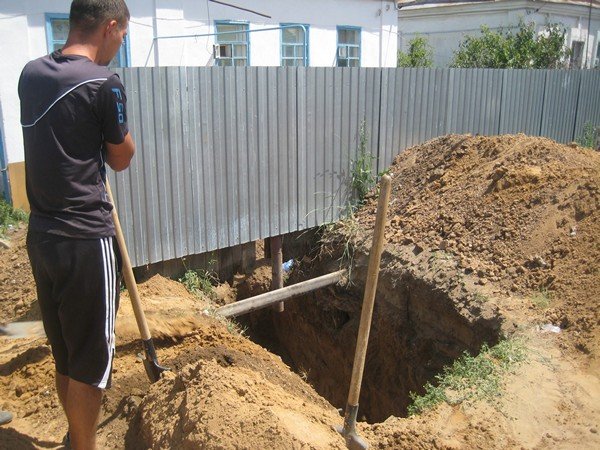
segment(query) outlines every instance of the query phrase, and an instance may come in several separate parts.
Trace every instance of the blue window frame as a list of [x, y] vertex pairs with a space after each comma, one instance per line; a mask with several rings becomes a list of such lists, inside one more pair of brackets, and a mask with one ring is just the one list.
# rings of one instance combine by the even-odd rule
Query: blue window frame
[[48, 52], [50, 53], [63, 47], [67, 39], [69, 28], [69, 18], [68, 14], [46, 14], [46, 31]]
[[[67, 40], [69, 29], [69, 18], [68, 14], [46, 14], [46, 32], [48, 52], [50, 53], [63, 47]], [[129, 37], [127, 35], [119, 51], [108, 67], [127, 67], [129, 59]]]
[[336, 59], [338, 67], [360, 67], [361, 41], [361, 27], [341, 26], [337, 26], [337, 57]]
[[[279, 25], [286, 28], [281, 28], [281, 66], [309, 66], [309, 61], [308, 41], [309, 37], [309, 26], [305, 24], [283, 23]], [[299, 26], [297, 25], [302, 25], [305, 27]]]
[[249, 24], [245, 22], [225, 21], [215, 21], [215, 27], [216, 33], [224, 33], [215, 35], [216, 44], [220, 46], [223, 50], [219, 56], [214, 59], [217, 66], [249, 66], [249, 40], [248, 36]]

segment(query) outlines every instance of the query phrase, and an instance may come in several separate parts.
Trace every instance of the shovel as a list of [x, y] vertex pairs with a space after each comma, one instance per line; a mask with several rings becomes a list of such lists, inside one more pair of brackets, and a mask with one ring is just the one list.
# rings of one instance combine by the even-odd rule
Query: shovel
[[[142, 340], [145, 356], [143, 363], [148, 377], [152, 383], [160, 380], [160, 374], [168, 369], [159, 365], [154, 346], [144, 313], [141, 304], [140, 298], [120, 223], [109, 184], [107, 180], [106, 187], [109, 201], [113, 206], [111, 214], [114, 222], [117, 241], [122, 258], [123, 264], [122, 268], [126, 286], [129, 292], [136, 321]], [[6, 336], [10, 338], [20, 338], [40, 336], [45, 336], [42, 321], [29, 321], [27, 322], [16, 322], [0, 325], [0, 335]]]
[[168, 370], [167, 368], [160, 366], [146, 319], [141, 305], [141, 301], [122, 230], [113, 198], [110, 186], [107, 179], [106, 184], [106, 188], [109, 200], [113, 206], [112, 213], [111, 213], [115, 227], [116, 236], [118, 245], [122, 258], [123, 268], [122, 268], [126, 286], [129, 293], [136, 321], [141, 337], [145, 354], [144, 365], [149, 380], [153, 383], [159, 380], [161, 373]]
[[370, 252], [368, 269], [355, 355], [349, 392], [343, 426], [334, 427], [345, 439], [348, 450], [368, 450], [368, 443], [356, 433], [356, 422], [358, 411], [358, 404], [364, 368], [373, 310], [384, 238], [384, 232], [391, 187], [391, 178], [387, 175], [383, 175], [381, 182], [381, 189], [378, 206], [372, 246]]

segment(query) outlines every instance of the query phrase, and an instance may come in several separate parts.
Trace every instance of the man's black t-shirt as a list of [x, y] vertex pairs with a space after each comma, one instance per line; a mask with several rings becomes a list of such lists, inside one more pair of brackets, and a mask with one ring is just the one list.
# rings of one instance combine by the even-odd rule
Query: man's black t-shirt
[[31, 209], [29, 229], [75, 238], [100, 238], [114, 235], [114, 226], [111, 216], [112, 207], [107, 200], [105, 185], [104, 142], [119, 144], [123, 142], [128, 130], [125, 107], [126, 101], [124, 89], [117, 75], [83, 56], [63, 55], [60, 50], [28, 63], [23, 70], [19, 82], [19, 95], [21, 102], [21, 120], [24, 138], [27, 193]]

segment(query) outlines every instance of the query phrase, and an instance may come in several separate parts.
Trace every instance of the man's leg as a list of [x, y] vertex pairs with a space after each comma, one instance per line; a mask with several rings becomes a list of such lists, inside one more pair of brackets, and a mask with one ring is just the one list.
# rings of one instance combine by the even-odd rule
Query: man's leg
[[69, 378], [66, 402], [66, 412], [69, 424], [69, 428], [70, 440], [72, 448], [76, 450], [94, 450], [96, 447], [96, 432], [98, 424], [103, 393], [101, 389]]
[[93, 240], [83, 240], [32, 235], [27, 244], [38, 291], [38, 297], [47, 334], [51, 343], [57, 371], [56, 384], [58, 395], [68, 419], [70, 440], [73, 448], [86, 450], [95, 448], [95, 437], [103, 393], [102, 389], [110, 387], [112, 363], [114, 355], [114, 324], [118, 300], [118, 284], [115, 255], [112, 249], [112, 238]]
[[69, 377], [56, 372], [56, 377], [55, 381], [57, 392], [62, 408], [66, 412], [67, 397], [69, 384]]
[[[66, 417], [67, 414], [67, 408], [66, 410], [69, 381], [69, 377], [63, 375], [56, 371], [55, 374], [55, 383], [60, 403], [64, 412]], [[70, 442], [70, 434], [68, 431], [63, 440], [63, 444], [66, 449], [72, 449]]]

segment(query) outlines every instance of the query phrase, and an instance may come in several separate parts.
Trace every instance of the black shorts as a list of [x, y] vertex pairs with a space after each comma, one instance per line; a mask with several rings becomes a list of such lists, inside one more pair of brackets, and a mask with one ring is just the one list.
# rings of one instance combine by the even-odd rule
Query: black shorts
[[114, 326], [119, 297], [119, 253], [112, 237], [97, 239], [75, 239], [29, 230], [27, 238], [27, 248], [37, 289], [37, 294], [45, 331], [51, 345], [57, 372], [78, 381], [104, 389], [110, 387], [112, 367], [115, 347]]

